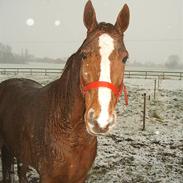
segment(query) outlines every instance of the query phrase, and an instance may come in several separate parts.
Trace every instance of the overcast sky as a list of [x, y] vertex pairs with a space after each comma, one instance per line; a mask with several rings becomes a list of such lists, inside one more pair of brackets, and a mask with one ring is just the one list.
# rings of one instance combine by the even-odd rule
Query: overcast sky
[[[37, 56], [44, 57], [62, 57], [60, 58], [68, 57], [78, 49], [86, 36], [86, 30], [83, 24], [83, 11], [86, 0], [0, 0], [0, 42], [11, 45], [14, 52], [21, 53], [21, 48], [27, 48], [29, 52]], [[103, 21], [113, 23], [115, 23], [117, 15], [124, 4], [127, 3], [130, 9], [131, 15], [130, 25], [125, 34], [125, 40], [126, 46], [129, 52], [131, 61], [161, 63], [165, 62], [170, 54], [178, 54], [183, 61], [183, 0], [92, 0], [93, 5], [95, 8], [98, 22]], [[26, 22], [30, 18], [34, 20], [34, 23], [31, 27], [26, 24], [32, 24], [32, 21]], [[57, 19], [56, 25], [54, 24]]]

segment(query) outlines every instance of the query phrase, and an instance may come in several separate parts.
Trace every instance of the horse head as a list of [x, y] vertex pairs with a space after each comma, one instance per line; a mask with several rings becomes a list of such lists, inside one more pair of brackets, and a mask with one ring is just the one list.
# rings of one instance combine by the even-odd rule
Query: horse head
[[125, 66], [125, 63], [128, 57], [128, 53], [125, 47], [123, 39], [123, 34], [128, 27], [129, 21], [129, 7], [125, 4], [120, 12], [114, 25], [107, 23], [98, 23], [96, 17], [95, 11], [91, 1], [88, 1], [85, 7], [83, 20], [85, 25], [87, 29], [87, 36], [85, 40], [80, 49], [80, 53], [82, 56], [82, 60], [80, 72], [80, 80], [81, 90], [84, 96], [86, 109], [84, 116], [87, 130], [90, 134], [94, 135], [98, 135], [105, 134], [114, 126], [116, 121], [116, 117], [115, 108], [120, 94], [123, 87], [123, 82]]

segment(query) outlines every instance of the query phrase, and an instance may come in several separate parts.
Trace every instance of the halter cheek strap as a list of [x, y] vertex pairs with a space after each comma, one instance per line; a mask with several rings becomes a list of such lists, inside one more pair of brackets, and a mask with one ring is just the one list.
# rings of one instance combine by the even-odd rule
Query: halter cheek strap
[[108, 82], [102, 81], [94, 81], [96, 82], [92, 82], [88, 84], [87, 85], [82, 87], [82, 91], [83, 95], [85, 95], [87, 91], [94, 89], [96, 89], [100, 87], [102, 87], [106, 88], [111, 89], [114, 94], [117, 98], [118, 101], [119, 99], [119, 98], [122, 93], [123, 90], [124, 92], [124, 94], [125, 104], [128, 105], [128, 93], [125, 85], [122, 83], [118, 89], [114, 84]]

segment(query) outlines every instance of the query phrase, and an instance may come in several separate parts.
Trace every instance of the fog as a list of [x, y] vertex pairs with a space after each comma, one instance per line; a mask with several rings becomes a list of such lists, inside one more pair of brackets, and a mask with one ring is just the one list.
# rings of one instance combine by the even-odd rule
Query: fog
[[[21, 54], [22, 50], [23, 49], [27, 48], [30, 53], [38, 57], [66, 58], [76, 51], [80, 46], [86, 35], [86, 29], [83, 24], [83, 11], [86, 0], [78, 0], [76, 1], [70, 0], [0, 0], [0, 42], [12, 46], [13, 52]], [[164, 63], [170, 55], [178, 55], [182, 61], [183, 59], [183, 0], [110, 0], [92, 0], [93, 5], [95, 8], [98, 22], [104, 21], [109, 22], [114, 24], [119, 11], [126, 2], [129, 5], [131, 16], [129, 29], [125, 32], [125, 43], [130, 55], [130, 62], [139, 62], [146, 63], [150, 62], [155, 63]]]

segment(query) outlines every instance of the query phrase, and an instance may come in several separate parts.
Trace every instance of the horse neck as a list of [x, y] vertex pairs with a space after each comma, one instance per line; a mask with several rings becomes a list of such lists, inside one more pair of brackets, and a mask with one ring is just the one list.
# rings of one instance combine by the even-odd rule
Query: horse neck
[[67, 62], [63, 73], [60, 79], [53, 82], [46, 86], [46, 95], [48, 98], [48, 119], [46, 119], [44, 135], [45, 137], [45, 143], [49, 142], [51, 138], [60, 142], [58, 143], [63, 143], [67, 144], [68, 148], [76, 147], [80, 144], [84, 144], [88, 145], [95, 144], [96, 146], [96, 137], [92, 136], [87, 132], [85, 123], [84, 119], [84, 115], [85, 109], [84, 100], [80, 90], [80, 66], [81, 62], [79, 58], [73, 55]]
[[71, 56], [67, 62], [63, 73], [60, 79], [57, 80], [53, 82], [50, 86], [49, 90], [50, 100], [50, 107], [51, 113], [55, 123], [59, 122], [61, 126], [62, 125], [63, 125], [67, 128], [72, 128], [75, 126], [80, 125], [80, 123], [84, 124], [84, 120], [83, 118], [85, 109], [84, 100], [80, 90], [80, 66], [81, 62], [79, 57], [75, 54], [75, 55]]

